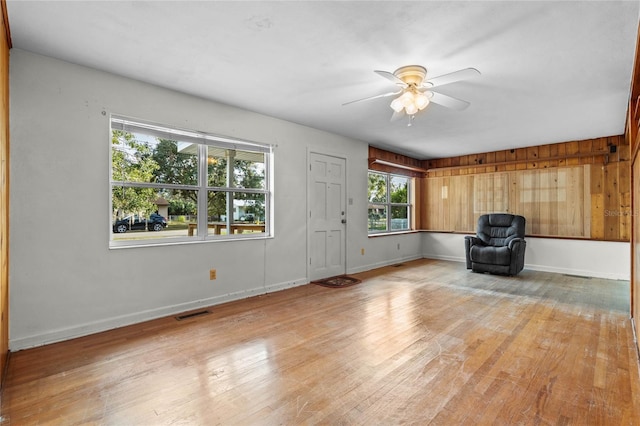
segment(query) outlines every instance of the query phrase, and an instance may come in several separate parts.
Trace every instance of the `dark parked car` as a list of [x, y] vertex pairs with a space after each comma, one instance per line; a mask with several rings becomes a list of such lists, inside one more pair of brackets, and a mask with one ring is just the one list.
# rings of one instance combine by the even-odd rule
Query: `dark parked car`
[[119, 233], [123, 233], [129, 230], [142, 230], [147, 229], [150, 231], [160, 231], [167, 226], [167, 222], [165, 218], [157, 213], [152, 213], [148, 219], [141, 218], [136, 215], [129, 216], [117, 221], [113, 225], [113, 232]]

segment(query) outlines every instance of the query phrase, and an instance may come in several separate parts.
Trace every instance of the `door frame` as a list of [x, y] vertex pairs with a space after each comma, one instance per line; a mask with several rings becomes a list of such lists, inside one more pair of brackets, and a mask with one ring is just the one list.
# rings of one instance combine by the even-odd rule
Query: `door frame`
[[316, 154], [340, 159], [344, 161], [344, 180], [345, 186], [344, 197], [345, 215], [346, 221], [344, 230], [345, 234], [343, 252], [344, 274], [346, 274], [348, 269], [347, 260], [347, 251], [349, 222], [348, 190], [349, 181], [348, 177], [349, 163], [347, 156], [343, 153], [333, 151], [329, 151], [319, 148], [307, 147], [307, 159], [305, 167], [306, 181], [306, 207], [305, 211], [307, 232], [306, 233], [306, 255], [305, 259], [306, 267], [306, 275], [307, 281], [311, 281], [310, 259], [311, 251], [312, 232], [310, 220], [310, 213], [311, 205], [310, 201], [312, 180], [309, 172], [311, 164], [311, 158], [312, 154]]

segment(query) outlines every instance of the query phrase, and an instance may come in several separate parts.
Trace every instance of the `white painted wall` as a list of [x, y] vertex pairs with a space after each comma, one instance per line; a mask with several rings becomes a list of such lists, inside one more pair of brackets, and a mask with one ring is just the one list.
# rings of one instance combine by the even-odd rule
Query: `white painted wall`
[[422, 258], [422, 240], [421, 233], [409, 233], [405, 234], [390, 235], [373, 237], [368, 239], [367, 244], [360, 247], [365, 249], [364, 256], [359, 248], [354, 247], [353, 261], [348, 272], [353, 273], [360, 272], [384, 266], [392, 265], [400, 262], [418, 259]]
[[[630, 280], [630, 244], [625, 242], [612, 242], [526, 237], [527, 245], [525, 256], [525, 269], [529, 269], [575, 275], [626, 280]], [[423, 256], [427, 258], [440, 259], [465, 262], [464, 241], [464, 234], [426, 232], [421, 234], [423, 239]]]
[[[191, 309], [307, 283], [306, 254], [306, 166], [308, 149], [340, 154], [347, 159], [347, 197], [353, 201], [347, 208], [347, 271], [363, 270], [383, 263], [388, 253], [381, 249], [382, 243], [367, 238], [366, 192], [368, 147], [365, 143], [87, 68], [19, 50], [12, 49], [10, 66], [11, 114], [11, 148], [10, 347], [12, 351], [95, 332]], [[271, 239], [109, 250], [109, 113], [115, 113], [169, 125], [275, 144], [275, 237]], [[390, 257], [393, 262], [404, 257], [415, 258], [421, 255], [420, 239], [415, 235]], [[209, 268], [217, 268], [217, 280], [209, 281]]]

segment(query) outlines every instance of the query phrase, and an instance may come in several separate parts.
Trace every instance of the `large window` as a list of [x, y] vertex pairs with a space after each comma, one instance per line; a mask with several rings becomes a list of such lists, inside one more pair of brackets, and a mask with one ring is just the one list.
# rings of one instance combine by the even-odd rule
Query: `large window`
[[263, 237], [269, 234], [271, 205], [270, 170], [272, 152], [270, 146], [197, 132], [180, 130], [127, 119], [123, 117], [111, 116], [111, 246], [218, 239]]
[[369, 171], [368, 176], [368, 230], [370, 234], [392, 232], [411, 230], [411, 178], [404, 176], [390, 174], [381, 172]]

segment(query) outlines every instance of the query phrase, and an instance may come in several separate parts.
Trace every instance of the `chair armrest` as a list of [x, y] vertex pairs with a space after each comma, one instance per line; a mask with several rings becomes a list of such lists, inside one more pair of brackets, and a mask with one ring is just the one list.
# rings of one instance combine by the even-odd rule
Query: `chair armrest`
[[526, 247], [526, 241], [522, 238], [515, 238], [509, 242], [508, 246], [511, 251], [511, 263], [509, 273], [509, 275], [515, 275], [519, 272], [524, 268], [525, 253]]
[[475, 236], [465, 236], [465, 244], [468, 240], [470, 246], [477, 245], [485, 245], [483, 241], [479, 238]]
[[472, 267], [470, 255], [470, 251], [472, 246], [477, 245], [484, 245], [482, 241], [478, 238], [474, 236], [465, 236], [465, 249], [466, 263], [466, 267], [467, 269], [471, 269]]
[[516, 238], [518, 237], [514, 238], [508, 242], [508, 247], [510, 250], [514, 250], [514, 247], [516, 247], [516, 245], [521, 245], [521, 244], [526, 246], [526, 241], [522, 238]]

